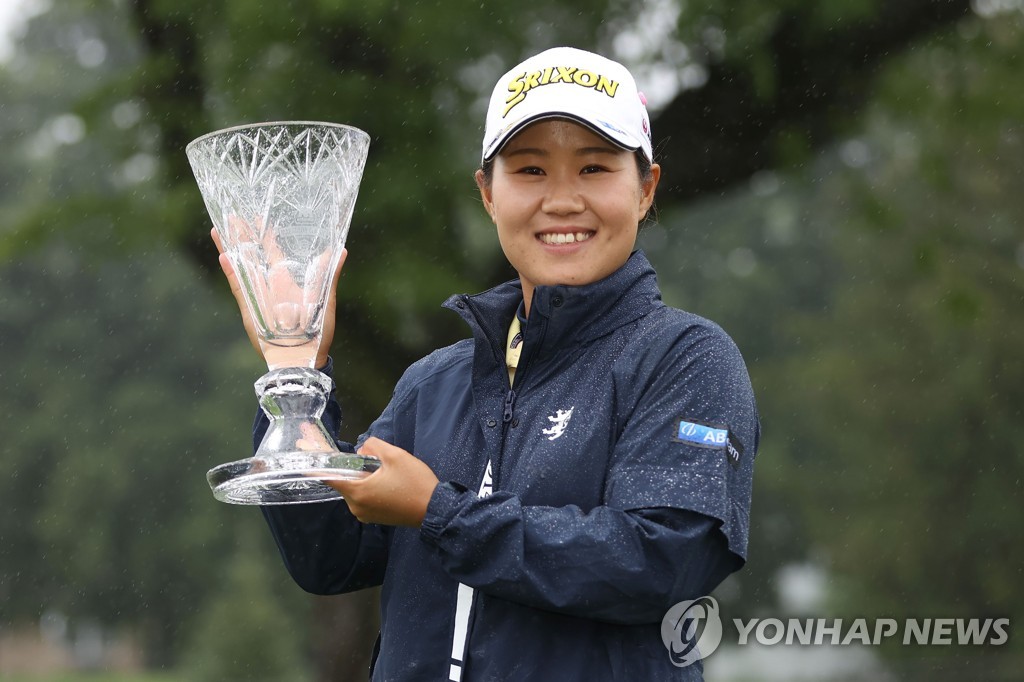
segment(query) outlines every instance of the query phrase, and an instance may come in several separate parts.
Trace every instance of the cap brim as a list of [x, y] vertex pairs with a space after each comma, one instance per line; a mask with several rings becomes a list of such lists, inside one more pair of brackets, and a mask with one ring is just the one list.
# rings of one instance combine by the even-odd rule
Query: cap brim
[[609, 122], [604, 126], [597, 124], [593, 120], [602, 120], [597, 116], [588, 117], [582, 114], [564, 111], [549, 111], [527, 116], [510, 125], [507, 130], [495, 138], [484, 153], [483, 161], [488, 161], [498, 154], [511, 138], [528, 126], [541, 120], [556, 119], [569, 120], [584, 126], [613, 144], [627, 151], [637, 151], [643, 147], [642, 142], [626, 132], [614, 127]]

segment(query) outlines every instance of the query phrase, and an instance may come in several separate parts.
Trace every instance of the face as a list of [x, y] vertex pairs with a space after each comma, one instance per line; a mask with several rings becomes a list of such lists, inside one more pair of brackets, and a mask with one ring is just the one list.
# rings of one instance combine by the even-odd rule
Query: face
[[581, 285], [595, 282], [613, 273], [626, 262], [635, 244], [639, 224], [651, 206], [661, 169], [655, 164], [648, 180], [642, 183], [633, 153], [618, 147], [581, 125], [564, 120], [547, 120], [530, 125], [510, 140], [495, 159], [492, 181], [488, 187], [481, 171], [476, 174], [484, 204], [495, 225], [505, 255], [520, 275], [528, 314], [534, 287], [545, 285]]

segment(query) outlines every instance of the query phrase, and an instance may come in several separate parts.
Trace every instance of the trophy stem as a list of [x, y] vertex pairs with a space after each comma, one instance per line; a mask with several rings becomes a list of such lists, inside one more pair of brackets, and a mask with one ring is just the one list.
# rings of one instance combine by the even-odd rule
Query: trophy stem
[[315, 369], [300, 367], [273, 369], [254, 384], [260, 404], [271, 423], [254, 457], [221, 465], [209, 471], [207, 477], [215, 497], [222, 501], [236, 504], [265, 505], [308, 503], [339, 499], [341, 495], [324, 481], [362, 479], [380, 467], [378, 459], [339, 451], [320, 418], [325, 408], [332, 384], [330, 378]]

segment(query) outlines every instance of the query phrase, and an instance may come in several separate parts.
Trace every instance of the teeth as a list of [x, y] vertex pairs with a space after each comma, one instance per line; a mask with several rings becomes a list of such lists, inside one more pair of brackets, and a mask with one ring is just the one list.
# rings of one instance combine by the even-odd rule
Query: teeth
[[555, 245], [562, 244], [567, 244], [585, 241], [591, 237], [593, 233], [589, 232], [577, 232], [575, 233], [544, 233], [539, 236], [540, 240], [546, 244], [551, 244]]

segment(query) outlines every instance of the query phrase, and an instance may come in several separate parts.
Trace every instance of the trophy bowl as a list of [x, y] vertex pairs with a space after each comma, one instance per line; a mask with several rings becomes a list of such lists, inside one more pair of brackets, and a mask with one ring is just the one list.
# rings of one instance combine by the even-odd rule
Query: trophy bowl
[[271, 423], [254, 456], [212, 468], [206, 476], [216, 499], [235, 504], [266, 505], [317, 502], [341, 498], [325, 481], [363, 478], [380, 467], [378, 459], [340, 451], [320, 419], [332, 388], [332, 380], [314, 367], [323, 331], [324, 315], [332, 279], [343, 251], [369, 147], [369, 135], [356, 128], [335, 123], [288, 121], [238, 126], [209, 133], [190, 142], [185, 149], [216, 232], [237, 277], [269, 369], [254, 385], [260, 404]]

